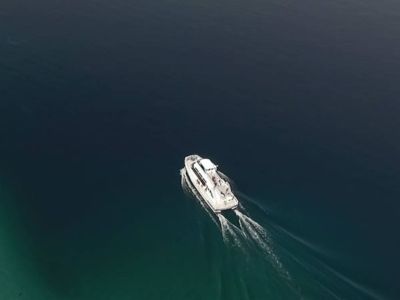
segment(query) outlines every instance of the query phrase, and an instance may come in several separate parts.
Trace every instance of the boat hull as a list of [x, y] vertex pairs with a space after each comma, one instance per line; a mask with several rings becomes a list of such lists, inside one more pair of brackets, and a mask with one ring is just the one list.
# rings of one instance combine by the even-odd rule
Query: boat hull
[[198, 177], [195, 173], [192, 167], [193, 163], [200, 161], [202, 158], [197, 155], [192, 155], [185, 158], [185, 168], [188, 180], [190, 180], [191, 185], [194, 187], [204, 201], [210, 208], [214, 213], [221, 213], [221, 211], [226, 210], [234, 209], [238, 206], [238, 202], [236, 198], [232, 201], [232, 200], [227, 203], [225, 201], [223, 205], [219, 204], [210, 196], [209, 191], [203, 187]]

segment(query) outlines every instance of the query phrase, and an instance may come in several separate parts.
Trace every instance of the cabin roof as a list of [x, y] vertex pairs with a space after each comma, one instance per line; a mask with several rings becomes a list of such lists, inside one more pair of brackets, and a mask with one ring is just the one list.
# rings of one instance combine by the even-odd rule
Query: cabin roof
[[208, 159], [202, 159], [200, 162], [200, 163], [204, 168], [205, 170], [216, 169], [217, 166], [214, 164]]

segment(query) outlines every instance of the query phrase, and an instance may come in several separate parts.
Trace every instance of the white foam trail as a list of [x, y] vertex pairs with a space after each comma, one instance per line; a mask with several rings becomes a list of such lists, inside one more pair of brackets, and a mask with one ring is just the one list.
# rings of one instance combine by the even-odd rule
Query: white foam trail
[[202, 207], [207, 213], [216, 226], [220, 229], [223, 237], [223, 240], [226, 245], [234, 245], [245, 251], [243, 243], [240, 238], [240, 235], [242, 235], [242, 231], [236, 226], [227, 220], [222, 214], [218, 214], [219, 223], [216, 221], [214, 213], [210, 212], [208, 207], [201, 198], [198, 194], [194, 187], [192, 187], [188, 179], [186, 171], [182, 168], [181, 173], [181, 180], [182, 188], [186, 191], [192, 193], [198, 201]]
[[250, 239], [258, 245], [262, 251], [266, 254], [268, 259], [271, 261], [274, 266], [282, 275], [288, 279], [290, 279], [290, 275], [283, 266], [279, 258], [274, 251], [272, 247], [272, 242], [266, 230], [258, 223], [249, 217], [243, 214], [239, 211], [235, 210], [236, 215], [239, 217], [239, 222], [240, 226], [246, 237]]
[[221, 226], [222, 235], [223, 237], [223, 241], [226, 243], [224, 244], [228, 244], [230, 243], [229, 232], [229, 231], [226, 218], [225, 218], [220, 214], [218, 214], [218, 218]]
[[222, 235], [223, 237], [224, 242], [227, 246], [232, 244], [236, 246], [244, 251], [244, 246], [240, 236], [241, 234], [239, 228], [238, 228], [228, 220], [221, 214], [217, 214], [218, 218], [220, 222]]

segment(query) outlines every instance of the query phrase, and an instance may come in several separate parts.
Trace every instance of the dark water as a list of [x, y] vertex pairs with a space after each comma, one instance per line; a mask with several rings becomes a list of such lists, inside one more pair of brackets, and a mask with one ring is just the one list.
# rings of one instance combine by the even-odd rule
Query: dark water
[[[142, 1], [115, 0], [49, 1], [2, 0], [0, 11], [0, 299], [370, 299], [400, 299], [400, 203], [400, 101], [400, 3], [394, 0], [278, 1]], [[210, 157], [235, 181], [242, 204], [251, 218], [264, 227], [272, 253], [263, 253], [254, 245], [243, 240], [245, 251], [233, 243], [224, 243], [221, 233], [197, 201], [182, 192], [179, 173], [184, 156], [192, 153]], [[283, 265], [278, 269], [275, 258]]]

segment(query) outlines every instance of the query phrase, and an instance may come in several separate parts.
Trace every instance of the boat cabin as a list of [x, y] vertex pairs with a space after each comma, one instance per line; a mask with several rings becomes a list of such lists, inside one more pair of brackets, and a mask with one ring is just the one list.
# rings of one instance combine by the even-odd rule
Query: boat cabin
[[210, 161], [212, 160], [207, 159], [204, 159], [200, 160], [200, 163], [205, 172], [215, 171], [217, 168], [217, 166]]

